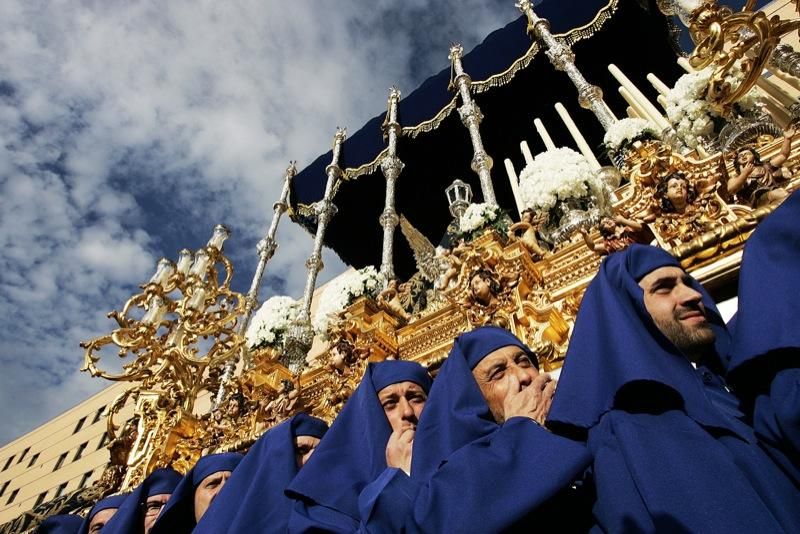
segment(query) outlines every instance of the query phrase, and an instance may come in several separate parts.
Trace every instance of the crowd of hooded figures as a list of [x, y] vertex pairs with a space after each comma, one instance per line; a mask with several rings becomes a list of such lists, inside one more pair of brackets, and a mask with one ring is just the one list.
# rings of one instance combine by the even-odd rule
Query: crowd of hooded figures
[[99, 501], [86, 517], [58, 516], [47, 519], [38, 532], [125, 534], [359, 532], [492, 532], [553, 529], [558, 532], [800, 533], [800, 223], [800, 194], [794, 194], [761, 223], [745, 247], [740, 271], [737, 315], [726, 325], [706, 290], [665, 250], [639, 244], [606, 256], [584, 295], [558, 382], [539, 370], [536, 354], [508, 331], [489, 325], [460, 335], [434, 381], [420, 364], [398, 360], [369, 364], [362, 381], [330, 428], [322, 421], [301, 413], [267, 431], [244, 456], [234, 453], [204, 455], [184, 477], [170, 469], [158, 469], [130, 493]]

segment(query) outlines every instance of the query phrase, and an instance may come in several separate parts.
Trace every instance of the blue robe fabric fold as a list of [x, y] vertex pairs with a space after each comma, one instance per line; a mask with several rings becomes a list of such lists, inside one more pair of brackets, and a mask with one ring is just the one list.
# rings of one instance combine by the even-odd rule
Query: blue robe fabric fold
[[[206, 477], [221, 471], [234, 471], [243, 458], [242, 454], [234, 453], [220, 453], [201, 457], [195, 465], [182, 479], [176, 487], [149, 534], [189, 534], [196, 525], [194, 513], [194, 498], [195, 490]], [[213, 508], [209, 507], [208, 512]]]
[[253, 533], [286, 532], [293, 502], [283, 492], [298, 472], [295, 455], [294, 440], [296, 436], [313, 436], [322, 439], [328, 427], [325, 422], [306, 414], [301, 413], [267, 431], [250, 449], [215, 499], [213, 505], [193, 530], [194, 534]]
[[178, 472], [170, 468], [161, 468], [154, 471], [138, 486], [133, 490], [121, 505], [117, 512], [101, 531], [105, 534], [138, 534], [142, 532], [146, 498], [156, 495], [165, 494], [171, 494], [181, 481], [182, 477]]
[[36, 534], [77, 534], [82, 526], [83, 518], [77, 515], [69, 514], [62, 514], [49, 517], [42, 522], [36, 530]]
[[[378, 532], [383, 524], [391, 524], [391, 531], [426, 532], [495, 532], [538, 525], [567, 525], [581, 513], [569, 505], [571, 515], [558, 516], [555, 504], [588, 466], [590, 457], [583, 445], [551, 433], [526, 417], [513, 417], [501, 425], [495, 422], [470, 370], [495, 349], [511, 345], [519, 347], [536, 359], [529, 349], [508, 331], [495, 327], [482, 327], [459, 337], [436, 378], [416, 432], [410, 479], [400, 472], [387, 476], [375, 502], [364, 501], [364, 514], [371, 513], [366, 524], [368, 530]], [[393, 506], [406, 510], [405, 517], [398, 518], [398, 513], [387, 519], [381, 512]]]
[[393, 383], [409, 381], [419, 384], [427, 392], [430, 388], [431, 379], [426, 370], [418, 363], [403, 361], [386, 361], [369, 364], [359, 386], [349, 399], [308, 462], [287, 488], [286, 495], [296, 501], [289, 522], [288, 532], [355, 532], [361, 523], [358, 500], [361, 492], [387, 469], [385, 454], [386, 445], [392, 431], [377, 395], [379, 390]]
[[97, 502], [90, 510], [90, 511], [84, 519], [79, 529], [79, 534], [87, 534], [88, 532], [89, 525], [93, 517], [100, 511], [110, 509], [119, 509], [130, 494], [126, 493], [124, 494], [112, 495], [104, 498]]
[[742, 395], [752, 414], [754, 426], [759, 436], [773, 448], [785, 456], [776, 458], [800, 482], [800, 366], [800, 301], [797, 296], [800, 291], [800, 196], [796, 191], [761, 223], [745, 245], [739, 281], [739, 310], [736, 316], [728, 377]]
[[[598, 529], [610, 532], [800, 532], [800, 495], [795, 485], [767, 454], [719, 374], [725, 362], [714, 354], [695, 369], [679, 350], [660, 333], [646, 310], [638, 280], [657, 267], [679, 264], [666, 252], [651, 247], [635, 245], [623, 252], [607, 256], [583, 297], [548, 423], [558, 429], [584, 435], [593, 457], [593, 469], [597, 498], [593, 510]], [[694, 281], [690, 282], [700, 292], [717, 339], [717, 355], [729, 346], [727, 333], [709, 295]]]

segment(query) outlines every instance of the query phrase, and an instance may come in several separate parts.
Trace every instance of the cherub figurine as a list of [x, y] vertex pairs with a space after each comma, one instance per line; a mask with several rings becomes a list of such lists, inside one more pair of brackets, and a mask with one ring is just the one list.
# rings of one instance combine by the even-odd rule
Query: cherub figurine
[[655, 198], [659, 200], [662, 213], [667, 213], [684, 214], [692, 210], [692, 205], [697, 197], [697, 192], [694, 186], [685, 175], [679, 172], [675, 172], [661, 179], [656, 189]]
[[473, 273], [470, 279], [470, 299], [474, 302], [488, 308], [496, 308], [499, 304], [498, 296], [499, 296], [501, 289], [499, 282], [495, 280], [491, 273], [484, 269], [479, 269]]
[[788, 195], [787, 191], [780, 186], [793, 177], [788, 168], [782, 167], [790, 155], [792, 139], [796, 132], [794, 125], [790, 125], [783, 131], [783, 142], [779, 153], [766, 162], [762, 162], [759, 154], [754, 148], [745, 147], [738, 150], [734, 161], [734, 165], [737, 175], [727, 181], [728, 193], [738, 201], [743, 202], [754, 208], [785, 199]]
[[522, 217], [520, 222], [512, 224], [508, 230], [508, 238], [517, 238], [534, 258], [539, 259], [543, 257], [546, 251], [539, 243], [535, 233], [546, 220], [548, 216], [546, 212], [538, 215], [534, 217], [534, 213], [532, 209], [527, 209], [522, 212]]
[[330, 360], [326, 367], [329, 371], [344, 376], [349, 376], [353, 371], [350, 367], [360, 359], [365, 359], [369, 357], [370, 352], [370, 348], [358, 348], [350, 342], [346, 340], [341, 340], [330, 350]]
[[469, 251], [464, 239], [460, 239], [457, 246], [452, 249], [444, 249], [441, 253], [442, 260], [446, 261], [449, 265], [439, 281], [437, 285], [438, 289], [443, 290], [447, 288], [453, 280], [456, 280], [461, 270], [463, 263], [462, 255]]
[[640, 241], [640, 235], [643, 231], [644, 225], [640, 222], [624, 218], [620, 215], [615, 215], [612, 217], [605, 217], [601, 219], [599, 226], [599, 230], [603, 239], [602, 243], [595, 243], [591, 238], [588, 231], [584, 228], [580, 228], [580, 232], [588, 248], [599, 255], [604, 256], [619, 251], [623, 250], [632, 244]]
[[403, 284], [398, 285], [397, 279], [390, 279], [386, 287], [377, 297], [376, 301], [379, 306], [407, 322], [411, 319], [411, 315], [406, 311], [400, 299], [400, 295], [407, 290], [407, 286]]

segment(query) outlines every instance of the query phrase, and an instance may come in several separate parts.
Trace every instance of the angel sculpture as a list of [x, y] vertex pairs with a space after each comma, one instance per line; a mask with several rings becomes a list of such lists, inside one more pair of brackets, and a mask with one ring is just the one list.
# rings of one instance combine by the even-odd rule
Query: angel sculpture
[[727, 185], [728, 192], [738, 201], [746, 204], [754, 208], [763, 206], [787, 198], [788, 192], [781, 187], [792, 178], [791, 170], [782, 166], [787, 160], [791, 152], [791, 145], [792, 139], [796, 132], [793, 125], [783, 131], [783, 142], [779, 153], [767, 161], [762, 161], [758, 152], [753, 147], [744, 147], [739, 149], [733, 162], [737, 175], [728, 180]]
[[535, 215], [532, 209], [527, 209], [522, 212], [521, 221], [510, 226], [508, 230], [508, 237], [518, 239], [535, 259], [541, 259], [545, 254], [548, 251], [540, 245], [535, 233], [547, 219], [549, 215], [546, 213]]

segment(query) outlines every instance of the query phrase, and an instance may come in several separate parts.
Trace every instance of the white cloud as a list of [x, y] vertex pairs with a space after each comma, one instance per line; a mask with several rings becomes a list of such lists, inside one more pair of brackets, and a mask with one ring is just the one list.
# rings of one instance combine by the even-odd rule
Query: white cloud
[[[8, 407], [0, 417], [0, 444], [42, 422], [105, 384], [76, 372], [82, 356], [77, 342], [111, 329], [104, 313], [120, 306], [140, 282], [148, 278], [158, 257], [203, 244], [215, 222], [226, 221], [235, 231], [229, 246], [240, 274], [251, 272], [257, 256], [240, 243], [254, 243], [263, 233], [280, 190], [283, 171], [291, 158], [305, 165], [328, 148], [336, 125], [348, 125], [352, 131], [383, 109], [389, 85], [398, 84], [407, 93], [425, 77], [447, 66], [447, 44], [458, 38], [469, 48], [491, 31], [518, 16], [509, 2], [418, 0], [401, 3], [367, 0], [344, 2], [238, 0], [227, 2], [176, 0], [171, 2], [6, 0], [0, 4], [0, 203], [0, 405]], [[304, 261], [311, 249], [310, 236], [287, 221], [279, 230], [280, 249], [268, 267], [269, 285], [285, 281], [286, 292], [300, 296], [305, 277]], [[344, 268], [337, 258], [327, 251], [321, 283]]]

